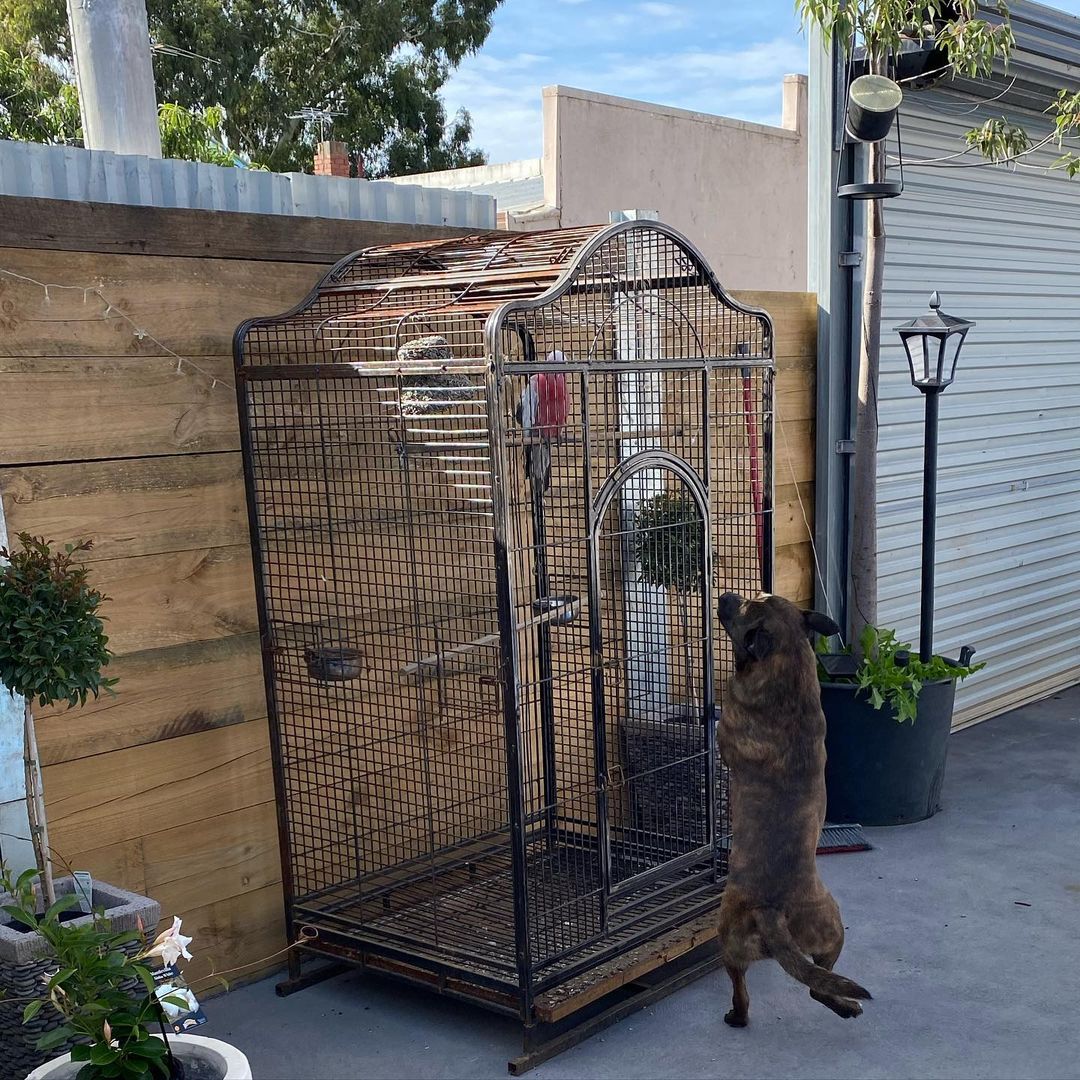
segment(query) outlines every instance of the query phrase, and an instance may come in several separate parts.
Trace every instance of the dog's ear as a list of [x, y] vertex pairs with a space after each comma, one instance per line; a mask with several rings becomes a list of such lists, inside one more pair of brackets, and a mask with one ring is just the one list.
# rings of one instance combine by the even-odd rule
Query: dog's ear
[[814, 611], [803, 611], [803, 621], [809, 637], [813, 640], [815, 633], [826, 637], [830, 637], [841, 633], [840, 627], [827, 615]]
[[743, 646], [748, 654], [756, 660], [763, 661], [774, 651], [774, 641], [772, 635], [763, 627], [749, 629], [744, 639]]

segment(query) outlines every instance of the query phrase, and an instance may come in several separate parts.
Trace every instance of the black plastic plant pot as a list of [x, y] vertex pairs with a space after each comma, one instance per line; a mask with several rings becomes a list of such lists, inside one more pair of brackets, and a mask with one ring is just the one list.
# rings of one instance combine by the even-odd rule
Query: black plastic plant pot
[[918, 699], [916, 721], [900, 723], [888, 703], [875, 710], [867, 694], [852, 683], [821, 683], [821, 700], [827, 723], [826, 746], [827, 819], [834, 823], [857, 823], [867, 826], [889, 826], [924, 821], [942, 808], [941, 798], [957, 680], [945, 679], [924, 685]]

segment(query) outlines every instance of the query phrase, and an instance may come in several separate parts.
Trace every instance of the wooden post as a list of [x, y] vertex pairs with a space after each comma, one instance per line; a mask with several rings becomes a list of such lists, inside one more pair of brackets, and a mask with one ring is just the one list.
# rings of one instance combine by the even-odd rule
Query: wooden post
[[25, 753], [27, 804], [33, 843], [38, 867], [41, 871], [46, 908], [55, 902], [52, 862], [43, 792], [43, 785], [31, 701], [26, 698], [25, 707]]
[[140, 154], [159, 159], [162, 155], [146, 6], [144, 0], [67, 0], [74, 68], [86, 148], [125, 154]]

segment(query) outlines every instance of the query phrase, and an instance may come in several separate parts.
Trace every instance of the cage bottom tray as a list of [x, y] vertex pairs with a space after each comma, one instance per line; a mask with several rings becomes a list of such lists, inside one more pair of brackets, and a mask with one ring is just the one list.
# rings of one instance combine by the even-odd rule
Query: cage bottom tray
[[[513, 867], [507, 840], [497, 846], [440, 866], [417, 863], [408, 877], [365, 893], [355, 882], [297, 905], [297, 920], [330, 932], [337, 932], [372, 946], [392, 948], [397, 954], [438, 961], [441, 965], [516, 989], [517, 969], [514, 929]], [[530, 941], [533, 962], [544, 985], [556, 984], [561, 976], [651, 937], [718, 903], [721, 893], [710, 861], [676, 870], [608, 899], [608, 931], [600, 933], [601, 885], [599, 857], [595, 847], [566, 844], [532, 844], [527, 862]], [[634, 868], [613, 851], [613, 876], [627, 878]]]

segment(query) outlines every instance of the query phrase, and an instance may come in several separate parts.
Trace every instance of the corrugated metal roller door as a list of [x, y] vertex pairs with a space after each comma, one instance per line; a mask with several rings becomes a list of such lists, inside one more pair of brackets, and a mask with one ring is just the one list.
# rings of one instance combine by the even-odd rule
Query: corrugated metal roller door
[[[941, 290], [944, 311], [976, 320], [961, 357], [956, 382], [942, 395], [938, 520], [936, 647], [953, 657], [962, 644], [972, 643], [989, 666], [961, 689], [957, 702], [957, 724], [986, 718], [1080, 680], [1080, 182], [1040, 170], [995, 168], [909, 168], [905, 194], [887, 204], [888, 252], [884, 299], [879, 486], [880, 619], [915, 644], [918, 634], [923, 401], [910, 384], [906, 362], [892, 326], [925, 310], [931, 289]], [[993, 112], [970, 113], [970, 101], [936, 92], [909, 96], [902, 127], [906, 159], [940, 158], [964, 150], [963, 134]], [[1026, 118], [1032, 130], [1045, 130], [1046, 118]]]

